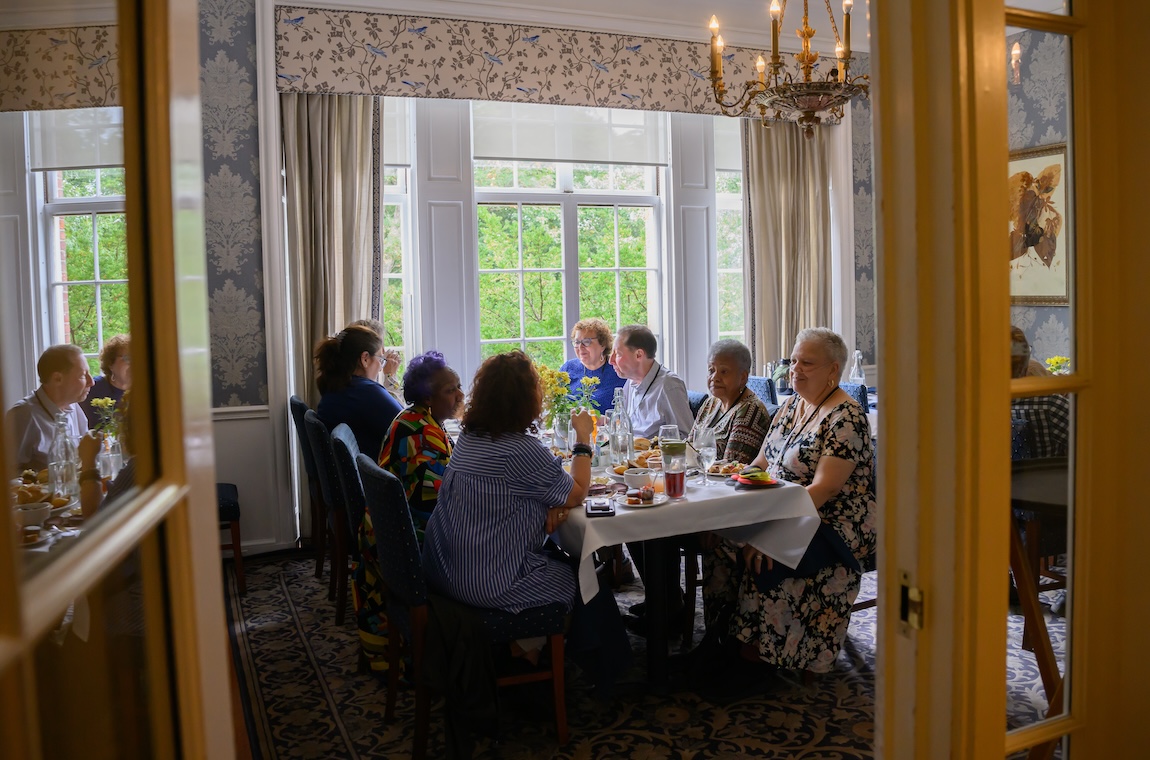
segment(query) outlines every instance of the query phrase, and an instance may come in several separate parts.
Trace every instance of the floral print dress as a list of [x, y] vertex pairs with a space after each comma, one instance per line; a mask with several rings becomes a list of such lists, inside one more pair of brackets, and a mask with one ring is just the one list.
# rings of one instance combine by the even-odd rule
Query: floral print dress
[[832, 409], [820, 422], [805, 430], [797, 414], [798, 396], [791, 397], [776, 414], [764, 444], [763, 454], [774, 477], [807, 486], [812, 483], [820, 457], [829, 456], [857, 463], [840, 492], [818, 509], [823, 523], [798, 572], [785, 570], [779, 562], [769, 577], [765, 569], [757, 578], [743, 570], [742, 552], [726, 540], [704, 558], [704, 599], [708, 626], [716, 625], [742, 642], [754, 647], [762, 660], [780, 667], [830, 672], [847, 631], [852, 606], [858, 594], [861, 575], [859, 561], [873, 553], [877, 535], [872, 446], [867, 418], [855, 400], [847, 400]]

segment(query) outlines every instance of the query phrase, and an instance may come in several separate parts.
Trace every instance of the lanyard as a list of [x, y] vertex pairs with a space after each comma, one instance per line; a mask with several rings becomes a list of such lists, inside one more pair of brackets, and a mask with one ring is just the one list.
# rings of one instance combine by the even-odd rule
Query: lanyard
[[[782, 470], [782, 458], [798, 436], [804, 432], [821, 407], [838, 388], [834, 387], [827, 393], [813, 410], [808, 415], [799, 428], [793, 430], [786, 438], [775, 459], [775, 473], [773, 473], [776, 477], [780, 475]], [[797, 401], [795, 405], [797, 410]]]
[[645, 398], [650, 389], [660, 376], [663, 368], [660, 364], [655, 376], [652, 380], [647, 386], [642, 395], [639, 401], [641, 403]]

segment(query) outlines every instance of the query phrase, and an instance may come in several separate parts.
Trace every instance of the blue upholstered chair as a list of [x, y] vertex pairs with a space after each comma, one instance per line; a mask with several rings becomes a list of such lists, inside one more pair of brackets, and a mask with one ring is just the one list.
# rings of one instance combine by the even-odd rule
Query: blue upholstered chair
[[688, 390], [687, 393], [690, 407], [693, 417], [697, 417], [699, 411], [702, 405], [708, 396], [708, 394], [701, 392]]
[[289, 405], [308, 479], [309, 497], [311, 517], [311, 537], [315, 553], [315, 578], [322, 578], [327, 546], [327, 508], [324, 501], [314, 457], [304, 424], [304, 417], [309, 408], [298, 396], [291, 395]]
[[1023, 459], [1028, 459], [1032, 457], [1030, 442], [1029, 427], [1029, 421], [1025, 419], [1011, 417], [1011, 460], [1015, 461]]
[[358, 533], [365, 511], [365, 497], [357, 466], [356, 459], [360, 452], [353, 432], [347, 424], [341, 423], [331, 433], [332, 446], [336, 464], [337, 475], [340, 481], [345, 499], [348, 520], [350, 555], [355, 558], [359, 557], [358, 542]]
[[[400, 635], [409, 643], [412, 652], [416, 699], [413, 758], [422, 758], [426, 751], [429, 711], [429, 699], [423, 673], [429, 599], [433, 598], [429, 590], [420, 561], [420, 551], [401, 481], [361, 453], [356, 460], [366, 499], [366, 509], [372, 520], [382, 580], [386, 588], [388, 615], [389, 686], [385, 709], [385, 721], [393, 715], [399, 675]], [[492, 642], [504, 642], [538, 636], [548, 636], [551, 649], [551, 668], [496, 678], [497, 686], [505, 686], [544, 680], [553, 682], [556, 728], [560, 744], [568, 741], [565, 700], [564, 645], [565, 613], [562, 605], [552, 604], [513, 614], [499, 610], [466, 607], [478, 619]]]
[[840, 388], [857, 401], [863, 409], [864, 413], [869, 412], [869, 400], [866, 386], [862, 384], [850, 383], [841, 383]]
[[237, 486], [230, 483], [217, 483], [217, 496], [218, 518], [221, 528], [226, 524], [230, 532], [230, 543], [220, 545], [222, 550], [231, 550], [233, 554], [233, 564], [236, 576], [238, 590], [241, 595], [246, 594], [246, 582], [243, 567], [242, 549], [240, 529], [240, 506]]
[[335, 598], [335, 621], [338, 626], [343, 624], [346, 611], [348, 576], [349, 537], [348, 518], [342, 484], [339, 477], [330, 435], [326, 427], [313, 410], [307, 410], [304, 416], [304, 425], [311, 448], [323, 497], [327, 507], [332, 539], [332, 572], [329, 584], [329, 599]]
[[774, 380], [768, 377], [752, 375], [748, 377], [747, 387], [751, 389], [768, 408], [777, 407], [779, 403]]

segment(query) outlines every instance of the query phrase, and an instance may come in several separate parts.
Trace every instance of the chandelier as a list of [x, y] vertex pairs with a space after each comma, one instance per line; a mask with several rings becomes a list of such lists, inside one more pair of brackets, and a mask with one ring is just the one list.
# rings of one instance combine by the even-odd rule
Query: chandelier
[[836, 62], [824, 76], [815, 73], [821, 54], [811, 50], [811, 38], [817, 33], [808, 24], [808, 1], [803, 0], [802, 26], [795, 31], [801, 42], [801, 51], [794, 55], [801, 78], [785, 68], [778, 49], [779, 32], [787, 0], [771, 0], [771, 56], [768, 64], [760, 54], [756, 63], [757, 78], [744, 83], [742, 94], [732, 101], [727, 100], [728, 90], [723, 81], [723, 41], [716, 16], [710, 19], [711, 40], [710, 75], [714, 96], [723, 114], [738, 117], [749, 115], [756, 108], [764, 122], [768, 119], [797, 121], [807, 138], [812, 136], [814, 126], [823, 123], [838, 124], [842, 117], [844, 105], [857, 96], [868, 96], [868, 77], [850, 75], [851, 52], [850, 41], [852, 0], [843, 0], [844, 36], [840, 39], [829, 0], [824, 0], [836, 44]]

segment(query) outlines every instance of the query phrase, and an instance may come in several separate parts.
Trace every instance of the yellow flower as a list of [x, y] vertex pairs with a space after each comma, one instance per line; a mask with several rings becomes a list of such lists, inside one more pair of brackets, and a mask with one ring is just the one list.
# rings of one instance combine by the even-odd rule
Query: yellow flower
[[1054, 374], [1067, 374], [1070, 370], [1070, 361], [1069, 357], [1063, 356], [1052, 356], [1045, 361], [1048, 370]]

